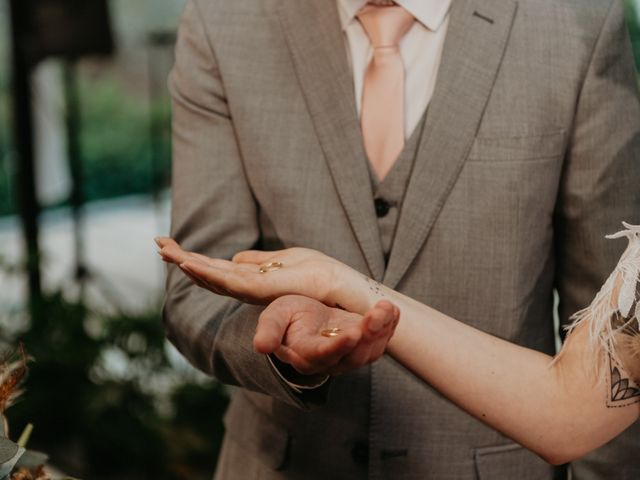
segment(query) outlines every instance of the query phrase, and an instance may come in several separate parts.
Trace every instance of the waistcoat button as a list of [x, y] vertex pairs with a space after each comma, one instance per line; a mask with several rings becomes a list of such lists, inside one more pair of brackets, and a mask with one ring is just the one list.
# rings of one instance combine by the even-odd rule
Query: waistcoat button
[[386, 216], [389, 212], [391, 206], [390, 205], [387, 201], [381, 198], [377, 198], [374, 200], [374, 204], [377, 217], [381, 218]]

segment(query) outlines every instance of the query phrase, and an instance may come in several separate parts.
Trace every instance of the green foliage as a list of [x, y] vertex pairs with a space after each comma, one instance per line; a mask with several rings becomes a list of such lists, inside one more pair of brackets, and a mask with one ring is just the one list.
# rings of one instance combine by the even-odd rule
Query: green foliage
[[640, 21], [639, 14], [640, 14], [637, 4], [634, 0], [625, 0], [625, 8], [626, 18], [632, 45], [634, 52], [636, 68], [640, 73]]
[[[156, 478], [169, 480], [210, 478], [222, 437], [221, 417], [227, 405], [227, 396], [222, 386], [212, 381], [203, 384], [184, 381], [169, 362], [158, 312], [135, 316], [123, 314], [107, 317], [96, 315], [81, 303], [67, 302], [60, 293], [48, 296], [33, 306], [33, 319], [16, 338], [4, 333], [9, 342], [22, 341], [35, 360], [30, 366], [30, 374], [22, 400], [7, 413], [13, 432], [19, 432], [28, 422], [36, 425], [29, 446], [49, 454], [53, 463], [74, 476], [91, 480]], [[170, 379], [171, 387], [160, 393], [150, 388], [153, 378]], [[114, 375], [105, 359], [115, 352], [124, 373]]]
[[[127, 195], [152, 192], [155, 180], [157, 187], [168, 187], [170, 164], [170, 112], [167, 106], [168, 98], [160, 98], [151, 102], [145, 92], [137, 92], [114, 77], [80, 74], [80, 108], [81, 112], [79, 141], [82, 167], [82, 190], [86, 201], [90, 201]], [[10, 107], [8, 85], [5, 78], [0, 75], [0, 215], [14, 213], [16, 207], [11, 186], [14, 168], [11, 156], [11, 134], [9, 118]], [[151, 125], [158, 125], [157, 131], [152, 131]]]
[[[0, 216], [4, 213], [13, 212], [15, 208], [14, 197], [10, 182], [13, 177], [13, 165], [11, 160], [10, 127], [9, 116], [10, 106], [9, 87], [7, 75], [7, 69], [0, 68]], [[6, 61], [6, 57], [0, 51], [0, 61]]]
[[[169, 171], [170, 143], [168, 135], [151, 138], [151, 122], [157, 122], [166, 127], [170, 121], [168, 111], [163, 105], [166, 99], [160, 100], [150, 107], [146, 95], [127, 91], [116, 81], [112, 79], [99, 77], [91, 79], [85, 78], [81, 88], [82, 110], [82, 120], [81, 145], [84, 172], [83, 189], [88, 200], [107, 198], [136, 193], [147, 193], [152, 191], [155, 170]], [[153, 166], [152, 152], [157, 152], [159, 165]]]
[[[15, 199], [15, 194], [12, 188], [11, 180], [13, 177], [13, 171], [12, 164], [10, 161], [11, 157], [4, 139], [0, 138], [0, 215], [11, 213], [15, 211], [16, 207], [14, 197]], [[4, 124], [1, 112], [0, 114], [0, 125]]]

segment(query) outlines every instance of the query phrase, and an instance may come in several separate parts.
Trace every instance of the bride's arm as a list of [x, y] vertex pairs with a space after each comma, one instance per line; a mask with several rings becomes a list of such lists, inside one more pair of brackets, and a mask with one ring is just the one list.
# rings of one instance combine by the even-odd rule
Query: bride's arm
[[456, 404], [480, 420], [505, 434], [551, 463], [561, 464], [586, 454], [619, 434], [637, 419], [640, 413], [639, 396], [625, 401], [612, 401], [611, 376], [607, 357], [600, 378], [593, 374], [596, 360], [589, 346], [586, 325], [579, 326], [570, 336], [561, 356], [552, 365], [552, 357], [539, 352], [510, 343], [476, 329], [353, 272], [345, 281], [352, 292], [359, 281], [358, 291], [365, 294], [356, 301], [367, 308], [384, 297], [400, 308], [401, 319], [387, 349], [389, 354]]

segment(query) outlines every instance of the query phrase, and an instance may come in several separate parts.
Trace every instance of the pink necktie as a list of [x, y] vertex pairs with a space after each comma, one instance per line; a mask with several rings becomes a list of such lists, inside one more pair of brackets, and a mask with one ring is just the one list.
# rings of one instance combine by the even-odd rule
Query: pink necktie
[[365, 149], [374, 170], [380, 180], [384, 179], [403, 149], [405, 140], [404, 127], [404, 67], [399, 48], [399, 44], [414, 22], [414, 17], [401, 6], [381, 6], [367, 5], [358, 12], [357, 17], [368, 36], [374, 50], [373, 55], [365, 74], [361, 113], [361, 125]]

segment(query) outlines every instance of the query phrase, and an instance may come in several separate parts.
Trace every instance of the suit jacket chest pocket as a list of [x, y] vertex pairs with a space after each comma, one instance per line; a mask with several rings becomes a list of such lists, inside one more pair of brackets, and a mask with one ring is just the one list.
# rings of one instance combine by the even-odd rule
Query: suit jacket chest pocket
[[483, 162], [520, 162], [563, 158], [565, 148], [565, 133], [561, 130], [553, 132], [537, 134], [480, 135], [474, 140], [468, 157], [468, 161]]
[[501, 136], [480, 133], [475, 139], [458, 181], [449, 201], [465, 205], [463, 210], [468, 218], [479, 218], [482, 224], [496, 225], [496, 218], [503, 222], [505, 230], [524, 227], [515, 227], [526, 221], [528, 225], [549, 226], [554, 210], [560, 184], [563, 161], [565, 154], [565, 133], [559, 129], [548, 133], [519, 135], [513, 134]]

